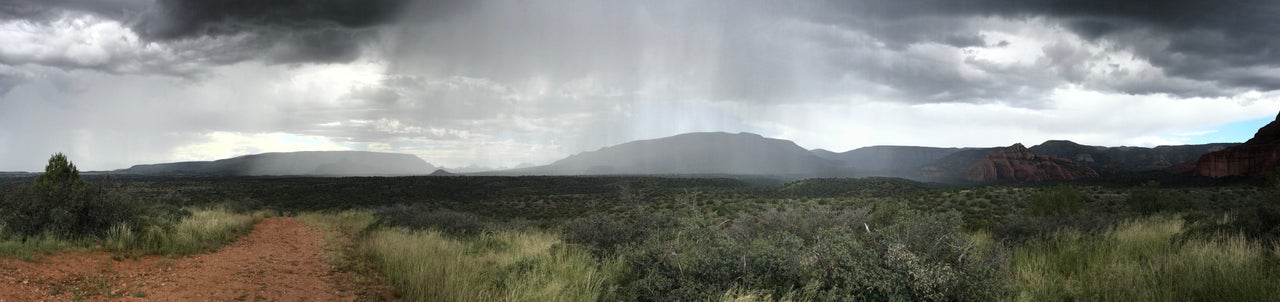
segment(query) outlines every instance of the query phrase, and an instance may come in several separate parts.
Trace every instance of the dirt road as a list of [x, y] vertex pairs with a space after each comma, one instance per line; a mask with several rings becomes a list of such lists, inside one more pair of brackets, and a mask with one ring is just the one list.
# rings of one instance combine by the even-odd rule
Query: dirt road
[[324, 233], [286, 216], [265, 219], [248, 235], [214, 253], [175, 258], [152, 256], [137, 260], [115, 261], [106, 253], [70, 253], [42, 257], [33, 262], [7, 259], [0, 261], [0, 301], [43, 301], [100, 300], [123, 301], [143, 300], [162, 301], [354, 301], [356, 296], [337, 287], [340, 278], [334, 267], [325, 260]]

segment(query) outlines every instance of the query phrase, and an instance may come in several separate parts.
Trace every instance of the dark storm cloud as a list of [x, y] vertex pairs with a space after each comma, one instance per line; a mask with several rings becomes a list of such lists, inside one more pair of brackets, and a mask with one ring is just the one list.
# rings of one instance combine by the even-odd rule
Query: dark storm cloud
[[[393, 22], [408, 1], [402, 0], [240, 0], [220, 1], [177, 0], [158, 0], [150, 11], [133, 26], [141, 36], [161, 41], [250, 34], [260, 37], [243, 46], [252, 51], [267, 51], [260, 59], [273, 63], [348, 62], [359, 56], [362, 47], [375, 37], [373, 28]], [[446, 10], [448, 2], [433, 6], [433, 10]]]
[[[1072, 29], [1083, 36], [1107, 38], [1124, 29], [1146, 31], [1167, 38], [1166, 46], [1130, 45], [1140, 55], [1144, 56], [1174, 76], [1217, 82], [1228, 86], [1259, 89], [1264, 91], [1280, 89], [1280, 75], [1273, 72], [1253, 72], [1246, 70], [1261, 66], [1280, 68], [1280, 17], [1280, 2], [1256, 0], [1222, 2], [1180, 0], [1176, 1], [1057, 1], [1047, 2], [1042, 9], [1043, 13], [1073, 20], [1078, 23]], [[1110, 41], [1123, 45], [1131, 36], [1119, 35]]]
[[263, 27], [281, 27], [298, 30], [304, 30], [319, 27], [363, 28], [382, 24], [390, 20], [403, 4], [404, 0], [239, 0], [217, 1], [183, 0], [158, 0], [151, 15], [139, 24], [140, 34], [161, 39], [188, 38], [209, 35], [233, 34], [245, 31], [253, 31]]
[[1093, 20], [1076, 20], [1068, 23], [1069, 28], [1070, 28], [1082, 37], [1089, 40], [1095, 40], [1105, 35], [1119, 30], [1119, 27], [1113, 23]]
[[[800, 11], [813, 15], [815, 20], [843, 24], [875, 34], [899, 45], [927, 41], [941, 41], [950, 45], [949, 37], [931, 37], [928, 32], [955, 30], [946, 25], [954, 21], [951, 17], [978, 16], [996, 16], [1010, 18], [1046, 17], [1060, 23], [1084, 39], [1091, 40], [1103, 39], [1136, 53], [1164, 70], [1170, 76], [1215, 83], [1228, 88], [1256, 89], [1266, 91], [1280, 89], [1280, 75], [1273, 72], [1280, 64], [1280, 15], [1280, 1], [1248, 0], [1227, 2], [1186, 0], [1164, 1], [1123, 1], [1101, 0], [1066, 1], [1040, 0], [977, 0], [955, 1], [933, 0], [903, 1], [830, 1], [820, 5], [798, 7]], [[1270, 67], [1271, 71], [1256, 71], [1259, 66]]]

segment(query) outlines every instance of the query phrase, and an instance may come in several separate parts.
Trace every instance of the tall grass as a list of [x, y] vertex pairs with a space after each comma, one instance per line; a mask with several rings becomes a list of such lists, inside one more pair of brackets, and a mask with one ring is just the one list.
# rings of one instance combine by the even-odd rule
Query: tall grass
[[450, 238], [435, 230], [413, 231], [401, 229], [384, 229], [372, 233], [367, 242], [370, 253], [383, 271], [407, 299], [415, 301], [594, 301], [609, 295], [608, 280], [624, 268], [620, 261], [598, 261], [583, 249], [565, 244], [555, 235], [538, 231], [501, 231], [460, 239]]
[[1015, 249], [1012, 267], [1012, 283], [1017, 301], [1233, 301], [1264, 301], [1280, 297], [1280, 279], [1275, 268], [1276, 250], [1248, 240], [1241, 235], [1216, 235], [1179, 239], [1183, 228], [1183, 220], [1169, 217], [1153, 217], [1125, 222], [1101, 234], [1088, 236], [1070, 230], [1058, 232], [1046, 239]]
[[71, 240], [48, 234], [26, 238], [26, 240], [10, 234], [0, 234], [0, 258], [17, 258], [25, 261], [29, 261], [39, 255], [46, 255], [59, 251], [79, 249], [87, 249], [92, 245], [82, 240]]
[[178, 255], [185, 255], [213, 251], [251, 231], [255, 224], [269, 215], [265, 212], [245, 213], [234, 213], [222, 208], [192, 210], [192, 214], [170, 227], [155, 225], [139, 229], [124, 224], [118, 225], [109, 230], [103, 245], [109, 251], [122, 256], [137, 256], [145, 254]]
[[0, 258], [17, 258], [25, 261], [29, 261], [39, 255], [46, 255], [59, 251], [80, 249], [81, 250], [88, 250], [92, 245], [90, 241], [69, 239], [49, 233], [45, 233], [41, 235], [29, 237], [25, 239], [18, 235], [10, 232], [4, 223], [0, 221]]

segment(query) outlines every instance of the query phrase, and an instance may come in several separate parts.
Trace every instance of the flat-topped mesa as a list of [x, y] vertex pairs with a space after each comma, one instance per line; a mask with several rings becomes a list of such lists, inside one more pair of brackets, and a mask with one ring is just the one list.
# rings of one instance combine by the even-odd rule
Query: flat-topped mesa
[[837, 173], [843, 168], [840, 162], [823, 158], [789, 140], [773, 139], [750, 133], [698, 132], [681, 134], [662, 138], [634, 141], [576, 154], [544, 166], [512, 170], [508, 173], [520, 175], [673, 175], [718, 174], [739, 175], [804, 175], [808, 176], [829, 175]]
[[1251, 177], [1263, 176], [1276, 171], [1280, 164], [1280, 114], [1277, 119], [1260, 128], [1252, 138], [1240, 145], [1203, 155], [1197, 162], [1195, 166], [1195, 173], [1199, 175], [1217, 178], [1238, 176]]
[[405, 154], [359, 151], [303, 151], [297, 152], [262, 153], [212, 161], [203, 161], [141, 165], [113, 172], [120, 174], [153, 175], [247, 176], [380, 176], [423, 175], [436, 168], [415, 155]]

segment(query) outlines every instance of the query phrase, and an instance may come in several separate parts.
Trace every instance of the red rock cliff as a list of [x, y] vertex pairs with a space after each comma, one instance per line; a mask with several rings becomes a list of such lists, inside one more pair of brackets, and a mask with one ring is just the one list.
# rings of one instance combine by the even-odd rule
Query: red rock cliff
[[1203, 155], [1196, 163], [1195, 172], [1199, 175], [1211, 177], [1246, 176], [1261, 176], [1276, 170], [1280, 163], [1280, 116], [1275, 120], [1259, 129], [1253, 138], [1240, 145]]
[[1096, 171], [1086, 166], [1061, 157], [1037, 155], [1029, 151], [1021, 144], [1017, 144], [988, 154], [983, 158], [970, 165], [965, 175], [966, 180], [977, 182], [1003, 180], [1026, 181], [1066, 180], [1096, 177], [1100, 176]]

